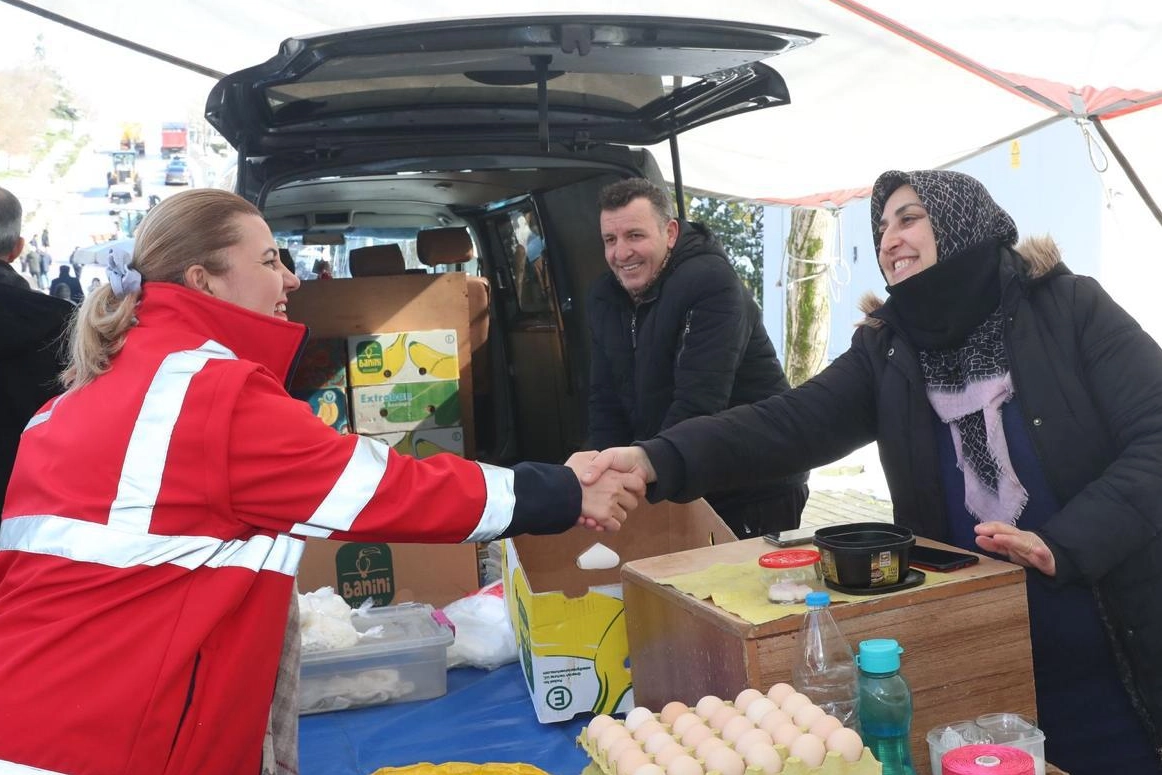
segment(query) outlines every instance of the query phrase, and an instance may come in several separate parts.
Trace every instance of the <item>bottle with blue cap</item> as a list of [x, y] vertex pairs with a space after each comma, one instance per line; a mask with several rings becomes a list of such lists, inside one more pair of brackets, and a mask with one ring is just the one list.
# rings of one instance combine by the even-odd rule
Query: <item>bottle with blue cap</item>
[[806, 594], [807, 611], [799, 632], [800, 649], [792, 668], [792, 683], [796, 690], [807, 696], [815, 704], [850, 728], [858, 729], [858, 673], [853, 652], [830, 612], [830, 596], [828, 592], [817, 591]]
[[872, 639], [860, 642], [857, 660], [859, 671], [859, 715], [863, 739], [881, 765], [883, 775], [914, 775], [910, 745], [910, 729], [912, 717], [912, 699], [909, 685], [900, 672], [900, 655], [904, 652], [895, 639]]

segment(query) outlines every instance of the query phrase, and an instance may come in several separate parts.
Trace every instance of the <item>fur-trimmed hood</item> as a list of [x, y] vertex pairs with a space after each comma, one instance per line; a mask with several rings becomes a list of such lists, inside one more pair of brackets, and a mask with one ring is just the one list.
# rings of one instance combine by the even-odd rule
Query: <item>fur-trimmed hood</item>
[[[1062, 263], [1060, 250], [1053, 238], [1047, 235], [1024, 238], [1013, 251], [1023, 263], [1025, 277], [1030, 280], [1040, 279]], [[866, 316], [855, 325], [878, 328], [884, 325], [884, 321], [871, 315], [883, 307], [885, 300], [875, 293], [867, 292], [861, 296], [857, 306]]]

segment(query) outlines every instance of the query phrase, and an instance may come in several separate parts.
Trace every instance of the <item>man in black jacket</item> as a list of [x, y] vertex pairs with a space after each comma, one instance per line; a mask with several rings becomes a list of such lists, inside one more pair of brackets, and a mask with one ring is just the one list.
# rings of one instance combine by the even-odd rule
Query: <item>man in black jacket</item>
[[[600, 224], [609, 270], [591, 287], [587, 309], [592, 340], [589, 410], [589, 441], [596, 450], [647, 439], [689, 417], [713, 414], [729, 407], [752, 403], [790, 388], [763, 324], [760, 309], [735, 272], [718, 240], [702, 225], [674, 219], [668, 194], [645, 179], [629, 179], [609, 185], [599, 194]], [[805, 472], [761, 487], [706, 494], [707, 500], [740, 538], [797, 527], [808, 495]]]
[[22, 251], [25, 242], [20, 235], [22, 212], [20, 202], [7, 190], [0, 188], [0, 507], [3, 502], [21, 433], [31, 417], [50, 398], [61, 391], [57, 378], [65, 363], [59, 341], [68, 324], [73, 307], [70, 303], [31, 290], [26, 280], [10, 266]]

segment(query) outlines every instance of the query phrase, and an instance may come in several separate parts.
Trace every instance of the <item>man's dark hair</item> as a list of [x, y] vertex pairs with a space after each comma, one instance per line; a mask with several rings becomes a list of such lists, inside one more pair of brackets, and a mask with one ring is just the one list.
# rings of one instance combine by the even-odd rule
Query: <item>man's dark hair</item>
[[7, 256], [15, 247], [20, 237], [22, 222], [22, 206], [18, 199], [6, 189], [0, 188], [0, 256]]
[[638, 198], [646, 198], [652, 205], [659, 222], [663, 226], [674, 218], [671, 198], [665, 190], [645, 178], [629, 178], [605, 186], [598, 194], [598, 209], [603, 212], [623, 208]]

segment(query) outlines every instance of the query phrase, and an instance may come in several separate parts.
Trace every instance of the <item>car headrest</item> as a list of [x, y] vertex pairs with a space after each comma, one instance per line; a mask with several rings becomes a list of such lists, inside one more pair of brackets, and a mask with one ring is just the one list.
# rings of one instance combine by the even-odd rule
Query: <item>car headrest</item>
[[406, 270], [405, 260], [399, 244], [387, 244], [362, 247], [351, 250], [349, 254], [349, 264], [352, 277], [385, 276], [404, 274]]
[[475, 258], [474, 245], [466, 227], [448, 227], [422, 230], [418, 232], [416, 247], [419, 260], [427, 266], [468, 263]]

